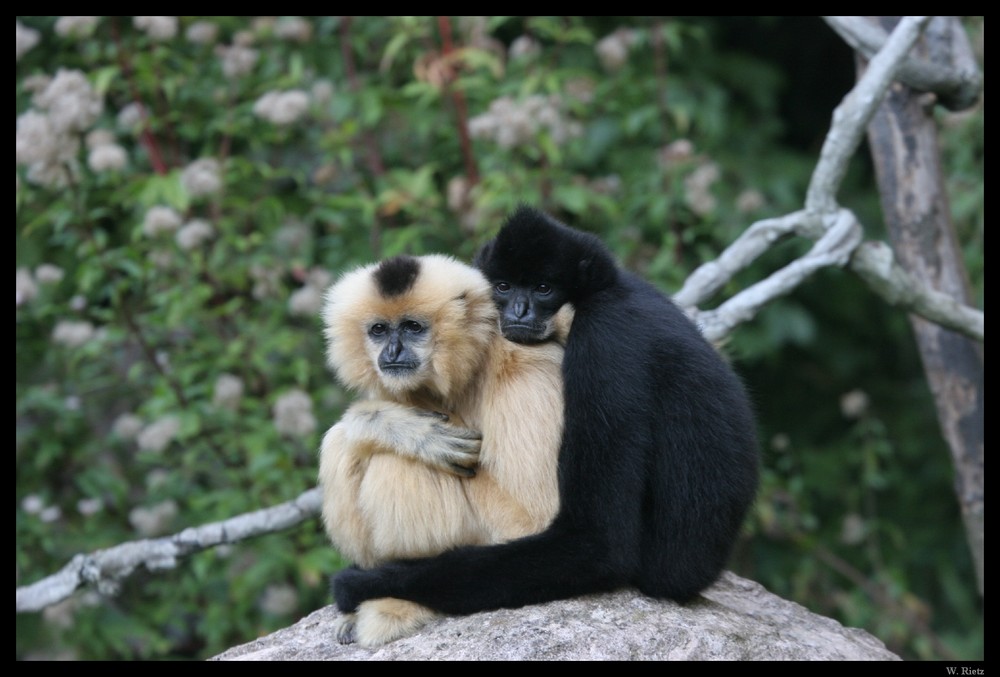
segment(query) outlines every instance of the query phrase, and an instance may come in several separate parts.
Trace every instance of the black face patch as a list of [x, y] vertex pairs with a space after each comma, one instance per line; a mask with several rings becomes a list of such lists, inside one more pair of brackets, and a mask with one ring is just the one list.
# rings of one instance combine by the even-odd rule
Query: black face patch
[[410, 290], [418, 277], [420, 269], [420, 263], [415, 257], [401, 255], [387, 259], [380, 263], [374, 272], [374, 277], [380, 294], [384, 297], [392, 297], [400, 295]]

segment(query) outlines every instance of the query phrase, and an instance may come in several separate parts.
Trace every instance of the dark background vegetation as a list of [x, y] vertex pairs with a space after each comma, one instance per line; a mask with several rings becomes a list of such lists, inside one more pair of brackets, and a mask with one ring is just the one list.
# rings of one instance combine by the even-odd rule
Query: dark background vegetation
[[[16, 307], [16, 546], [18, 586], [54, 572], [74, 555], [142, 537], [136, 508], [177, 507], [158, 527], [163, 534], [285, 501], [314, 485], [319, 438], [349, 399], [325, 368], [318, 318], [288, 303], [318, 269], [335, 273], [392, 253], [443, 251], [467, 260], [517, 202], [529, 202], [606, 239], [624, 263], [669, 292], [755, 220], [799, 209], [833, 108], [855, 80], [852, 52], [818, 17], [519, 17], [462, 18], [309, 17], [307, 34], [281, 30], [283, 18], [181, 17], [176, 38], [154, 40], [125, 17], [103, 17], [87, 37], [60, 36], [53, 17], [19, 17], [41, 40], [17, 61], [17, 115], [33, 107], [29, 76], [80, 68], [103, 98], [104, 110], [91, 127], [111, 130], [129, 158], [122, 170], [93, 171], [84, 160], [63, 186], [38, 185], [18, 166], [16, 264], [22, 270], [54, 263], [65, 275]], [[731, 568], [787, 598], [874, 634], [907, 659], [983, 659], [983, 611], [952, 486], [953, 472], [906, 316], [880, 300], [849, 272], [828, 268], [736, 330], [724, 347], [751, 389], [758, 409], [764, 461], [762, 490]], [[202, 658], [286, 625], [329, 601], [326, 577], [342, 564], [315, 519], [294, 530], [195, 555], [169, 571], [135, 573], [114, 597], [85, 592], [43, 613], [17, 614], [16, 658]], [[955, 222], [979, 305], [983, 308], [983, 112], [941, 116], [943, 151]], [[460, 130], [501, 95], [521, 99], [547, 96], [555, 126], [531, 130], [508, 146], [480, 134], [463, 153]], [[862, 148], [839, 197], [865, 223], [869, 239], [884, 237], [873, 172]], [[161, 205], [212, 224], [213, 237], [194, 249], [142, 231], [146, 210]], [[309, 109], [291, 125], [277, 125], [254, 113], [254, 103], [269, 90], [310, 91]], [[148, 424], [172, 416], [179, 425], [165, 450], [141, 448], [111, 427], [126, 412]], [[300, 434], [279, 432], [272, 407], [292, 388], [309, 394], [317, 426]], [[187, 164], [208, 156], [221, 161], [222, 189], [193, 196], [179, 178]], [[713, 303], [804, 252], [807, 242], [781, 243]], [[246, 39], [259, 57], [246, 75], [227, 77], [216, 49]], [[598, 41], [624, 27], [627, 58], [617, 66], [601, 63]], [[212, 401], [214, 384], [223, 373], [238, 376], [245, 388], [237, 406]], [[146, 134], [116, 126], [116, 113], [137, 100], [149, 111]], [[94, 335], [76, 346], [53, 340], [58, 323], [68, 320], [89, 322]], [[190, 42], [184, 30], [200, 19], [219, 26], [215, 45]], [[534, 37], [541, 51], [520, 59], [504, 53], [522, 34]], [[965, 21], [982, 60], [982, 17]], [[311, 89], [321, 79], [334, 85], [329, 99]]]

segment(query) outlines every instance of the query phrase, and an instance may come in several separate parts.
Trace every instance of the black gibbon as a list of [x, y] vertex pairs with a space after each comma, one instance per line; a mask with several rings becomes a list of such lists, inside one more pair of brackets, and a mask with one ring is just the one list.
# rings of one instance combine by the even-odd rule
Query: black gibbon
[[[327, 291], [323, 313], [329, 363], [343, 384], [363, 395], [325, 435], [321, 443], [319, 472], [324, 527], [336, 548], [359, 567], [370, 567], [390, 559], [432, 556], [456, 545], [497, 543], [540, 531], [555, 516], [559, 502], [556, 469], [563, 414], [561, 374], [562, 346], [557, 339], [538, 346], [519, 345], [503, 339], [489, 284], [478, 270], [443, 255], [397, 257], [346, 273]], [[374, 646], [411, 633], [435, 615], [429, 609], [398, 599], [374, 599], [339, 620], [335, 631], [340, 642]], [[563, 340], [571, 314], [559, 315]]]
[[503, 607], [516, 607], [633, 585], [646, 595], [688, 602], [717, 579], [725, 565], [757, 489], [758, 453], [754, 417], [741, 381], [685, 314], [652, 285], [617, 267], [610, 252], [596, 236], [574, 230], [531, 208], [518, 209], [475, 260], [491, 282], [505, 335], [527, 344], [546, 338], [546, 319], [567, 302], [576, 310], [563, 358], [565, 422], [559, 458], [559, 514], [544, 532], [499, 545], [459, 547], [433, 557], [390, 562], [369, 570], [346, 569], [334, 578], [334, 596], [339, 609], [350, 611], [369, 598], [390, 596], [411, 600], [446, 613], [463, 614]]

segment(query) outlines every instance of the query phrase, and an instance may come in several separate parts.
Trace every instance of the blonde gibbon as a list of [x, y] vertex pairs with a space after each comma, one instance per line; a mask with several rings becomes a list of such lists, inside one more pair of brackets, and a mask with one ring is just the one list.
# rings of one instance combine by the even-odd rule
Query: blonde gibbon
[[[319, 477], [323, 496], [322, 515], [325, 528], [334, 546], [358, 567], [368, 568], [390, 560], [416, 558], [437, 554], [457, 546], [500, 543], [543, 530], [558, 511], [557, 461], [563, 418], [561, 362], [572, 311], [553, 317], [552, 340], [529, 346], [504, 340], [489, 284], [479, 271], [446, 256], [396, 257], [348, 272], [327, 291], [323, 313], [329, 364], [343, 384], [363, 395], [322, 438]], [[398, 598], [371, 599], [340, 619], [335, 632], [339, 642], [376, 646], [411, 633], [437, 615], [428, 608]]]

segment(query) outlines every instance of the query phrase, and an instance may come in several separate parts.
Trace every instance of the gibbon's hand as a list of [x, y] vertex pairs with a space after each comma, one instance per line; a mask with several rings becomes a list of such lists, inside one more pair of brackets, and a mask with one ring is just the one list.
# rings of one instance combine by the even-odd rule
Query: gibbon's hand
[[419, 443], [420, 455], [424, 462], [445, 472], [467, 478], [475, 476], [481, 448], [482, 438], [480, 432], [450, 424], [448, 415], [440, 412], [422, 411], [420, 415], [433, 420]]
[[371, 444], [399, 455], [413, 458], [434, 469], [464, 478], [475, 477], [481, 446], [481, 434], [477, 431], [450, 424], [448, 414], [397, 403], [378, 400], [365, 400], [351, 406], [339, 422], [348, 443], [355, 445]]

